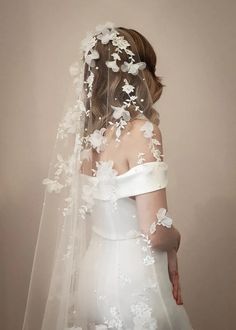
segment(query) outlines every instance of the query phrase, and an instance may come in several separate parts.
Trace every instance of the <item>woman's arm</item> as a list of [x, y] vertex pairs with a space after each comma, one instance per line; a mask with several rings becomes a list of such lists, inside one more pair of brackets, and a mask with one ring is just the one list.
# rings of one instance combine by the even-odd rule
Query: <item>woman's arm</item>
[[[153, 247], [161, 250], [168, 251], [174, 249], [178, 249], [180, 242], [180, 233], [173, 225], [169, 228], [165, 227], [161, 225], [157, 226], [156, 231], [152, 234], [149, 233], [150, 226], [156, 219], [157, 221], [156, 214], [160, 208], [164, 208], [168, 211], [166, 192], [166, 187], [155, 191], [142, 194], [136, 196], [136, 204], [140, 231], [145, 235], [149, 235], [150, 242]], [[142, 163], [156, 161], [158, 156], [160, 161], [164, 161], [162, 137], [161, 132], [158, 126], [153, 123], [151, 127], [146, 125], [147, 121], [145, 120], [134, 120], [131, 132], [131, 138], [127, 149], [128, 151], [127, 158], [130, 168], [137, 165], [138, 156], [141, 152], [143, 158]], [[154, 149], [149, 146], [153, 145]]]
[[136, 204], [139, 222], [141, 232], [145, 235], [149, 235], [150, 242], [153, 248], [165, 251], [169, 251], [173, 249], [178, 250], [180, 243], [181, 236], [178, 230], [172, 225], [170, 229], [161, 225], [157, 226], [156, 231], [152, 234], [149, 232], [151, 224], [156, 220], [156, 213], [160, 208], [164, 208], [168, 211], [166, 193], [166, 188], [160, 190], [136, 196]]

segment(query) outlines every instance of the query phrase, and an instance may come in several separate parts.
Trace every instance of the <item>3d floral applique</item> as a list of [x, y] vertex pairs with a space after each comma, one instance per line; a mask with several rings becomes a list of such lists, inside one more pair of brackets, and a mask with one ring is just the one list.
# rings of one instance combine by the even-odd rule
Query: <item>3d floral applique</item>
[[96, 177], [101, 181], [107, 181], [109, 182], [117, 176], [118, 172], [113, 168], [114, 162], [111, 160], [105, 161], [101, 160], [97, 162], [96, 163]]
[[150, 139], [149, 146], [150, 149], [152, 153], [156, 160], [161, 162], [162, 160], [163, 155], [160, 150], [157, 146], [160, 146], [161, 144], [154, 136], [153, 130], [154, 130], [153, 124], [149, 121], [146, 121], [142, 127], [141, 126], [140, 131], [142, 131], [145, 138]]
[[150, 121], [146, 121], [142, 127], [139, 129], [144, 132], [143, 134], [145, 138], [152, 138], [153, 134], [153, 125]]
[[129, 121], [130, 119], [130, 115], [129, 111], [125, 110], [125, 107], [124, 106], [120, 107], [111, 106], [111, 107], [114, 111], [113, 113], [113, 117], [116, 119], [121, 119], [119, 118], [123, 117], [124, 121]]
[[128, 94], [129, 94], [135, 91], [135, 87], [133, 85], [129, 84], [128, 80], [126, 79], [124, 79], [125, 85], [122, 86], [122, 90]]
[[92, 50], [89, 55], [86, 56], [85, 61], [90, 67], [94, 67], [95, 65], [95, 61], [97, 58], [98, 60], [100, 56], [97, 50]]
[[171, 218], [166, 215], [167, 211], [165, 208], [159, 208], [159, 209], [156, 215], [157, 219], [157, 220], [153, 222], [150, 226], [149, 230], [150, 234], [152, 234], [156, 231], [157, 225], [161, 225], [165, 227], [170, 228], [172, 227], [173, 222], [172, 218]]
[[108, 68], [112, 69], [113, 72], [118, 72], [119, 70], [119, 66], [117, 64], [117, 60], [112, 60], [114, 61], [106, 61], [106, 64]]
[[132, 61], [130, 62], [128, 62], [124, 61], [124, 63], [121, 67], [121, 69], [123, 72], [127, 72], [133, 74], [133, 75], [137, 75], [139, 70], [142, 70], [146, 68], [146, 63], [144, 62], [133, 63]]
[[97, 129], [92, 132], [94, 133], [91, 133], [87, 140], [91, 143], [92, 147], [99, 153], [100, 151], [104, 150], [105, 145], [107, 140], [104, 134], [106, 130], [106, 128], [102, 128], [99, 130]]
[[160, 208], [157, 213], [156, 215], [157, 219], [157, 225], [161, 225], [167, 227], [167, 228], [171, 228], [171, 227], [173, 223], [173, 222], [172, 218], [171, 218], [166, 215], [167, 213], [167, 209], [163, 208]]
[[113, 211], [117, 209], [117, 183], [116, 178], [118, 173], [113, 167], [114, 164], [112, 160], [105, 161], [99, 160], [101, 161], [96, 162], [96, 170], [94, 170], [94, 176], [96, 176], [97, 180], [97, 189], [101, 189], [104, 193], [105, 190], [107, 197], [108, 195], [109, 199], [113, 204]]

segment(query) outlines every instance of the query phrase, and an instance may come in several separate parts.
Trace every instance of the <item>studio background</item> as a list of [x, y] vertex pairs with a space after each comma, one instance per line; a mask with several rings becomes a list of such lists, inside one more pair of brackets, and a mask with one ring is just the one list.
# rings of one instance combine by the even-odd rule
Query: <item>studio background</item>
[[236, 330], [235, 311], [236, 278], [235, 255], [236, 228], [235, 224], [236, 182], [236, 163], [235, 146], [236, 138], [235, 93], [236, 71], [235, 67], [236, 49], [235, 41], [236, 21], [236, 1], [159, 0], [129, 1], [36, 0], [0, 0], [1, 59], [0, 89], [1, 95], [0, 132], [1, 154], [0, 202], [1, 212], [0, 245], [0, 330], [20, 330], [22, 324], [45, 187], [40, 183], [46, 177], [57, 128], [70, 79], [68, 68], [78, 55], [79, 43], [87, 30], [93, 30], [96, 25], [111, 21], [118, 25], [138, 30], [150, 41], [157, 53], [157, 74], [163, 77], [163, 82], [166, 86], [157, 107], [160, 114], [160, 126], [163, 137], [165, 159], [169, 166], [169, 183], [167, 188], [168, 208], [182, 237], [179, 253], [179, 264], [184, 305], [195, 330]]

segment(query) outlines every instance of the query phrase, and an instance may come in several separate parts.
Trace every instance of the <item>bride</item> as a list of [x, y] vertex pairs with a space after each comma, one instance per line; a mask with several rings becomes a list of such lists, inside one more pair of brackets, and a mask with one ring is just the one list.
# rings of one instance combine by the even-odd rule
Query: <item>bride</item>
[[89, 32], [80, 45], [80, 58], [70, 66], [72, 85], [62, 121], [59, 124], [55, 146], [47, 178], [42, 181], [46, 188], [23, 326], [22, 330], [74, 330], [109, 329], [132, 330], [150, 329], [155, 330], [189, 330], [193, 329], [183, 305], [178, 270], [177, 253], [180, 243], [180, 234], [173, 224], [167, 205], [166, 191], [168, 166], [164, 159], [162, 137], [159, 125], [159, 115], [153, 105], [161, 96], [163, 85], [160, 78], [155, 74], [156, 64], [156, 54], [147, 39], [135, 30], [116, 26], [110, 22], [97, 26], [95, 32]]

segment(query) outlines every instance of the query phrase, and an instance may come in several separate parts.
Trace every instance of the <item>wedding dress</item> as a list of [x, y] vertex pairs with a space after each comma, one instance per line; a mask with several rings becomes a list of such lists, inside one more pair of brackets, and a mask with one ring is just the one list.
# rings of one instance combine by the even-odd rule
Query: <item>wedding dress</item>
[[[114, 161], [101, 161], [98, 167], [97, 176], [92, 177], [84, 174], [84, 184], [96, 185], [96, 190], [94, 191], [95, 201], [92, 212], [89, 218], [92, 230], [91, 239], [81, 267], [80, 290], [79, 302], [82, 307], [80, 318], [90, 320], [89, 325], [92, 329], [117, 329], [188, 330], [192, 329], [191, 325], [183, 305], [177, 305], [172, 292], [172, 285], [169, 279], [167, 257], [167, 252], [148, 248], [140, 235], [140, 226], [137, 218], [145, 218], [145, 214], [138, 213], [135, 199], [131, 198], [145, 193], [148, 199], [148, 193], [167, 187], [167, 164], [163, 161], [154, 161], [143, 162], [118, 175], [114, 168]], [[146, 146], [139, 145], [139, 151], [147, 151]], [[145, 152], [145, 157], [150, 159], [151, 153]], [[114, 190], [116, 195], [114, 204], [113, 195]], [[143, 126], [149, 122], [144, 120]], [[144, 144], [148, 143], [144, 137]]]
[[113, 23], [109, 22], [97, 27], [95, 33], [88, 34], [81, 44], [80, 59], [71, 65], [69, 70], [73, 80], [64, 115], [58, 127], [56, 140], [47, 178], [42, 181], [46, 186], [42, 212], [34, 257], [22, 330], [193, 330], [183, 305], [177, 305], [172, 292], [172, 285], [169, 278], [167, 252], [151, 245], [152, 234], [161, 240], [172, 228], [172, 220], [162, 201], [168, 181], [167, 173], [168, 167], [163, 157], [163, 150], [157, 122], [157, 114], [153, 105], [160, 95], [160, 82], [153, 72], [155, 65], [155, 53], [145, 38], [135, 30], [115, 27]]

